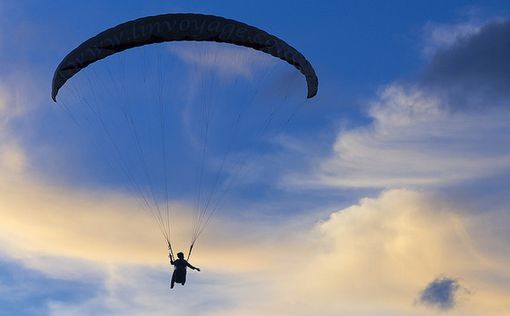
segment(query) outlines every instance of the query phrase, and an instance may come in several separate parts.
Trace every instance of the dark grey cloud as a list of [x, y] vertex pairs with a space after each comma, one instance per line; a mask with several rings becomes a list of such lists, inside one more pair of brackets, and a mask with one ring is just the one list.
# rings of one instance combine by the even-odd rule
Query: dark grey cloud
[[460, 287], [459, 283], [456, 279], [445, 277], [441, 277], [434, 280], [426, 286], [426, 287], [420, 294], [419, 301], [423, 304], [441, 310], [447, 310], [451, 309], [455, 306], [456, 300], [456, 295]]
[[452, 109], [473, 108], [478, 108], [490, 106], [510, 106], [508, 99], [510, 95], [510, 20], [492, 22], [481, 28], [479, 32], [472, 35], [459, 38], [452, 46], [438, 51], [425, 70], [420, 82], [424, 88], [435, 94], [439, 94]]

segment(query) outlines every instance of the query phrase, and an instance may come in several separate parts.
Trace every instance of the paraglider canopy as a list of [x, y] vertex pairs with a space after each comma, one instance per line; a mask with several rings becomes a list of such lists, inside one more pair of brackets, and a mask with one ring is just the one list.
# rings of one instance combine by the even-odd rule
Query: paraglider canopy
[[[106, 30], [80, 44], [61, 61], [54, 73], [52, 85], [52, 100], [58, 99], [77, 126], [87, 126], [86, 131], [95, 144], [93, 152], [110, 149], [103, 158], [125, 176], [122, 186], [135, 193], [141, 207], [152, 215], [168, 245], [170, 257], [174, 257], [171, 240], [170, 198], [193, 197], [195, 213], [192, 223], [192, 234], [186, 261], [190, 258], [195, 243], [229, 191], [249, 173], [248, 160], [252, 154], [253, 140], [264, 139], [272, 123], [275, 130], [282, 130], [300, 108], [292, 103], [288, 117], [282, 115], [287, 98], [294, 90], [299, 93], [300, 104], [310, 101], [302, 98], [303, 89], [291, 89], [294, 77], [301, 81], [301, 73], [306, 79], [308, 100], [317, 94], [318, 80], [313, 67], [301, 53], [279, 38], [255, 27], [237, 21], [216, 16], [200, 14], [166, 14], [146, 17], [127, 22]], [[266, 71], [265, 76], [254, 76], [255, 80], [245, 73], [231, 77], [225, 76], [215, 68], [213, 72], [199, 63], [211, 59], [216, 66], [219, 55], [228, 60], [227, 67], [243, 64], [242, 54], [247, 53], [249, 47], [257, 51], [251, 51], [264, 59], [264, 67], [254, 67], [259, 74]], [[184, 43], [196, 57], [188, 60], [179, 55], [178, 50], [167, 50], [166, 42], [189, 41], [202, 43]], [[292, 77], [267, 76], [278, 66], [291, 70]], [[279, 92], [268, 91], [269, 98], [259, 97], [262, 83]], [[280, 61], [269, 67], [271, 55], [295, 67], [299, 72]], [[186, 187], [193, 172], [196, 180], [194, 186]], [[224, 46], [235, 53], [222, 55], [223, 50], [216, 46]], [[172, 56], [177, 56], [186, 63], [185, 67], [180, 66]], [[268, 104], [257, 108], [249, 105], [261, 101]], [[252, 134], [252, 143], [246, 138], [243, 129]], [[233, 49], [224, 44], [238, 45], [242, 49]], [[236, 107], [229, 108], [233, 100], [239, 101]], [[172, 189], [172, 181], [178, 182], [177, 188]], [[179, 84], [185, 85], [187, 89], [179, 90]], [[182, 110], [182, 121], [176, 113]], [[60, 89], [71, 79], [66, 88]], [[282, 84], [272, 86], [279, 80]], [[181, 70], [185, 77], [179, 76]], [[222, 102], [221, 97], [229, 101]]]
[[60, 88], [72, 77], [82, 69], [97, 61], [124, 50], [149, 44], [174, 41], [209, 41], [233, 44], [252, 48], [269, 54], [279, 58], [294, 66], [305, 76], [308, 90], [307, 97], [312, 98], [317, 94], [318, 86], [318, 80], [313, 68], [306, 58], [294, 48], [279, 38], [255, 27], [233, 20], [217, 16], [198, 14], [166, 14], [146, 17], [120, 24], [97, 35], [84, 42], [65, 57], [55, 71], [52, 86], [52, 97], [55, 102]]

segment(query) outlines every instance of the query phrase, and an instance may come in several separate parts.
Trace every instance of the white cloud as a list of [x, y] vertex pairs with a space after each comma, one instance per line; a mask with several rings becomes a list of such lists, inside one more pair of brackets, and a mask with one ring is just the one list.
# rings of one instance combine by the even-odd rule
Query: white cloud
[[423, 52], [426, 57], [433, 57], [438, 50], [447, 49], [460, 40], [478, 33], [483, 25], [483, 23], [479, 21], [474, 20], [455, 24], [444, 24], [428, 22], [424, 27], [425, 41]]
[[393, 83], [382, 89], [369, 108], [370, 123], [356, 128], [343, 130], [338, 133], [331, 155], [316, 162], [316, 167], [311, 173], [304, 176], [293, 175], [287, 182], [298, 185], [325, 187], [354, 187], [387, 188], [410, 187], [442, 187], [505, 174], [510, 171], [510, 127], [508, 123], [510, 116], [507, 93], [508, 72], [507, 52], [509, 48], [505, 39], [509, 29], [509, 21], [494, 19], [487, 24], [477, 23], [433, 28], [436, 44], [440, 42], [443, 47], [425, 68], [421, 77], [406, 83]]
[[[150, 265], [163, 267], [168, 265], [166, 254], [166, 245], [150, 212], [140, 206], [139, 200], [129, 195], [101, 188], [82, 191], [38, 181], [24, 173], [0, 179], [0, 236], [5, 254], [23, 262], [29, 267], [54, 276], [80, 274], [83, 269], [74, 270], [68, 261], [85, 261], [92, 265], [113, 264]], [[233, 225], [237, 222], [231, 218], [227, 220], [216, 216], [196, 246], [193, 257], [201, 261], [201, 265], [212, 268], [218, 260], [226, 260], [232, 263], [234, 269], [224, 266], [217, 266], [214, 270], [219, 273], [225, 272], [245, 273], [270, 265], [257, 262], [253, 259], [272, 247], [272, 240], [258, 240], [258, 236], [264, 236], [272, 227], [242, 227], [242, 235], [237, 226], [227, 229], [228, 225]], [[174, 224], [172, 228], [172, 239], [175, 251], [187, 248], [191, 232], [194, 210], [185, 203], [170, 202], [171, 214]], [[232, 252], [243, 243], [250, 245]]]
[[[425, 285], [443, 273], [454, 276], [472, 294], [464, 296], [449, 314], [454, 315], [480, 314], [497, 316], [510, 312], [510, 308], [503, 298], [510, 295], [508, 265], [510, 261], [508, 244], [499, 244], [500, 248], [488, 250], [485, 244], [493, 244], [502, 236], [488, 234], [487, 222], [460, 210], [459, 206], [445, 201], [440, 197], [407, 190], [392, 190], [376, 198], [365, 198], [360, 203], [334, 213], [326, 220], [306, 230], [294, 231], [283, 227], [285, 238], [277, 239], [278, 229], [268, 232], [258, 245], [251, 245], [239, 240], [230, 241], [229, 250], [238, 258], [226, 257], [209, 257], [216, 249], [196, 257], [196, 264], [207, 263], [207, 268], [200, 273], [190, 272], [190, 281], [184, 288], [168, 289], [168, 274], [162, 266], [112, 264], [105, 264], [104, 286], [95, 297], [76, 303], [54, 301], [49, 304], [52, 315], [106, 315], [122, 313], [126, 315], [165, 315], [169, 313], [215, 315], [336, 315], [340, 314], [359, 315], [435, 315], [436, 311], [414, 304], [415, 300]], [[249, 232], [256, 229], [250, 223], [231, 224], [224, 229]], [[495, 224], [505, 218], [503, 213], [493, 214], [485, 219]], [[236, 266], [248, 264], [252, 269], [242, 272]], [[217, 235], [212, 234], [208, 238], [215, 240]], [[214, 272], [220, 266], [221, 273]]]
[[168, 46], [171, 52], [184, 61], [195, 67], [200, 67], [202, 71], [217, 71], [220, 75], [230, 77], [235, 76], [239, 76], [247, 79], [251, 78], [256, 69], [262, 67], [267, 67], [273, 65], [273, 57], [253, 49], [226, 44], [210, 43], [179, 43], [179, 45]]
[[496, 108], [485, 111], [457, 112], [448, 111], [440, 99], [428, 95], [416, 87], [406, 87], [394, 84], [383, 90], [370, 109], [370, 115], [373, 120], [369, 125], [340, 132], [334, 145], [334, 152], [332, 156], [322, 161], [314, 174], [303, 176], [294, 176], [289, 181], [297, 185], [344, 187], [359, 187], [386, 188], [406, 186], [415, 187], [433, 186], [456, 183], [492, 175], [510, 170], [510, 140], [507, 136], [510, 132], [510, 128], [507, 123], [510, 118], [510, 111], [505, 108]]

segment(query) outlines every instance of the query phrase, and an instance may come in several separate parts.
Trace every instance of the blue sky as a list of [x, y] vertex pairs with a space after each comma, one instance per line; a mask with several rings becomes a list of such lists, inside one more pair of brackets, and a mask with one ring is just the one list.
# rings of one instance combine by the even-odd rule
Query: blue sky
[[[227, 315], [423, 315], [436, 315], [440, 310], [452, 315], [504, 315], [509, 313], [510, 220], [508, 182], [510, 178], [508, 78], [509, 68], [510, 4], [504, 1], [338, 1], [173, 1], [72, 2], [0, 1], [0, 241], [0, 315]], [[306, 102], [304, 78], [294, 68], [262, 53], [227, 45], [170, 44], [128, 52], [89, 67], [64, 86], [57, 105], [49, 98], [54, 68], [69, 51], [104, 29], [138, 17], [173, 12], [191, 12], [219, 15], [252, 24], [284, 39], [308, 57], [319, 77], [319, 96]], [[168, 285], [171, 270], [167, 262], [165, 244], [149, 211], [143, 207], [144, 194], [153, 209], [171, 206], [173, 247], [187, 248], [196, 204], [205, 204], [210, 191], [217, 211], [198, 242], [191, 261], [203, 271], [189, 273], [189, 283], [170, 292]], [[201, 162], [204, 104], [212, 104], [211, 128], [203, 168]], [[121, 114], [121, 104], [133, 114], [144, 152], [140, 157], [133, 131]], [[106, 132], [100, 122], [74, 94], [75, 89], [80, 96], [95, 103], [109, 125]], [[162, 156], [159, 96], [165, 100], [166, 157]], [[238, 128], [234, 122], [242, 103], [249, 105]], [[117, 74], [119, 82], [111, 81], [110, 71]]]

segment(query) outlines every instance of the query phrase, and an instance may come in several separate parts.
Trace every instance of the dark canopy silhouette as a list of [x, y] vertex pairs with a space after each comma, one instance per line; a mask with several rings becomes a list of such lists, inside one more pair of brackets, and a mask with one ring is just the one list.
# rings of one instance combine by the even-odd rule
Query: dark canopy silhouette
[[233, 20], [217, 16], [198, 14], [166, 14], [146, 17], [123, 23], [98, 34], [84, 42], [65, 57], [57, 68], [54, 74], [52, 88], [52, 97], [55, 102], [60, 88], [72, 77], [82, 69], [97, 61], [124, 50], [150, 44], [175, 41], [210, 41], [228, 43], [252, 48], [282, 59], [297, 68], [305, 76], [308, 89], [307, 97], [312, 98], [317, 94], [318, 86], [318, 80], [313, 68], [307, 59], [293, 47], [277, 37], [255, 27]]
[[[196, 66], [203, 58], [214, 57], [214, 62], [224, 51], [201, 42], [215, 42], [241, 46], [240, 52], [251, 48], [281, 59], [276, 63], [266, 63], [254, 72], [268, 76], [277, 67], [288, 67], [283, 61], [295, 67], [306, 78], [308, 99], [315, 97], [318, 89], [318, 79], [312, 66], [300, 52], [279, 38], [255, 27], [223, 17], [192, 13], [186, 14], [167, 14], [145, 17], [123, 23], [108, 29], [85, 41], [65, 56], [54, 72], [52, 87], [52, 98], [56, 103], [57, 97], [76, 124], [81, 125], [75, 118], [81, 119], [91, 133], [102, 132], [99, 142], [106, 142], [106, 149], [110, 148], [111, 167], [115, 167], [125, 175], [125, 187], [135, 192], [140, 201], [140, 207], [146, 209], [154, 218], [173, 256], [171, 241], [171, 210], [170, 199], [194, 192], [194, 204], [195, 214], [192, 225], [192, 235], [186, 261], [190, 258], [195, 243], [224, 199], [227, 193], [248, 175], [251, 150], [247, 150], [245, 137], [251, 135], [252, 142], [265, 139], [264, 135], [284, 129], [300, 108], [295, 103], [287, 108], [293, 112], [287, 118], [283, 113], [285, 100], [293, 101], [294, 85], [287, 81], [289, 77], [259, 77], [255, 80], [238, 76], [233, 80], [218, 80], [218, 74]], [[168, 53], [168, 58], [162, 58], [168, 49], [151, 44], [194, 40], [202, 43], [193, 46], [193, 53], [203, 54], [184, 68]], [[174, 117], [173, 105], [179, 106], [185, 101], [188, 113], [198, 115], [189, 126], [185, 118]], [[258, 92], [267, 85], [279, 88], [278, 94], [269, 89], [268, 94], [258, 99]], [[184, 93], [175, 93], [180, 85], [196, 93], [192, 99]], [[187, 189], [192, 180], [187, 178], [186, 169], [196, 173], [195, 187]], [[184, 284], [185, 278], [178, 268], [175, 281]], [[181, 135], [190, 136], [190, 145], [180, 139]], [[264, 102], [264, 107], [249, 107], [255, 102]], [[226, 58], [232, 58], [233, 65], [242, 61], [233, 55]], [[78, 74], [84, 68], [103, 59], [100, 63]], [[227, 110], [233, 102], [239, 105], [235, 110]], [[169, 177], [170, 171], [183, 176]], [[190, 79], [176, 78], [175, 73]], [[291, 69], [294, 75], [300, 76], [296, 69]], [[73, 82], [67, 83], [67, 88], [62, 88], [71, 77]], [[218, 115], [224, 108], [227, 115]], [[245, 113], [247, 108], [253, 108], [251, 113]], [[180, 134], [179, 125], [186, 129]], [[135, 59], [137, 52], [144, 54]], [[173, 181], [178, 188], [172, 190]], [[146, 51], [155, 53], [147, 56]], [[301, 100], [300, 105], [309, 100]], [[184, 163], [176, 163], [180, 158]], [[230, 101], [223, 102], [222, 97]], [[77, 105], [69, 107], [65, 104]]]

